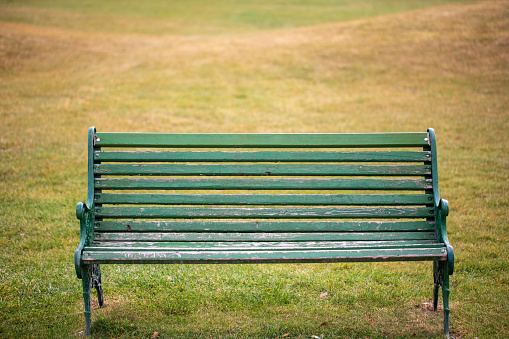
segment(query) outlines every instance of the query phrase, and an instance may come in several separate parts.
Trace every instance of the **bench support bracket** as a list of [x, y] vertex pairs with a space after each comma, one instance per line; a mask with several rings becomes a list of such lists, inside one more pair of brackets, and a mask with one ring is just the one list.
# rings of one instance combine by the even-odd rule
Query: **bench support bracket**
[[444, 331], [448, 339], [449, 337], [449, 316], [450, 312], [449, 305], [449, 296], [450, 292], [449, 285], [449, 266], [447, 262], [441, 261], [434, 261], [434, 279], [433, 302], [433, 310], [437, 312], [439, 287], [442, 287], [442, 293], [444, 308]]
[[102, 307], [104, 303], [102, 286], [101, 281], [101, 275], [100, 268], [98, 264], [92, 265], [83, 265], [81, 275], [82, 273], [83, 294], [85, 311], [84, 312], [86, 323], [86, 333], [88, 337], [91, 333], [91, 294], [92, 288], [96, 287], [95, 288], [97, 292], [99, 306]]

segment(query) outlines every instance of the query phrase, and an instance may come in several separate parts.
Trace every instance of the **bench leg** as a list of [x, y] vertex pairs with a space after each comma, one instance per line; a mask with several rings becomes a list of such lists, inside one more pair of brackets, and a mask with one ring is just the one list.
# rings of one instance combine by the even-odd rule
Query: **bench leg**
[[435, 312], [437, 310], [438, 298], [439, 287], [442, 287], [442, 293], [444, 308], [444, 331], [448, 339], [449, 337], [449, 316], [450, 312], [449, 305], [449, 296], [450, 292], [449, 285], [449, 274], [447, 262], [440, 262], [434, 261], [434, 273], [433, 308]]
[[437, 311], [438, 302], [438, 298], [439, 288], [441, 283], [440, 280], [441, 280], [440, 276], [439, 267], [439, 262], [434, 260], [433, 265], [434, 279], [433, 298], [433, 311]]
[[449, 295], [450, 291], [449, 286], [449, 275], [447, 262], [446, 262], [442, 264], [443, 268], [442, 294], [444, 306], [444, 330], [447, 338], [449, 338], [449, 316], [450, 312], [449, 305]]
[[93, 284], [92, 275], [92, 265], [85, 265], [81, 267], [82, 273], [82, 279], [83, 291], [84, 307], [85, 311], [84, 312], [86, 324], [86, 335], [90, 337], [91, 331], [91, 292]]
[[104, 303], [103, 290], [102, 288], [101, 277], [100, 267], [99, 264], [94, 264], [92, 270], [92, 279], [93, 285], [97, 291], [98, 301], [100, 307], [103, 307]]

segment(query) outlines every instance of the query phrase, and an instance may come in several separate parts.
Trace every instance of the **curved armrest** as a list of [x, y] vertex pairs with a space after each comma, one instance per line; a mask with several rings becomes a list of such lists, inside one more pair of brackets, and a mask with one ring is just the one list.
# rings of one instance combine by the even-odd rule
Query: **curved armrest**
[[449, 275], [452, 275], [454, 270], [454, 254], [453, 247], [450, 245], [447, 234], [446, 219], [449, 213], [449, 205], [448, 201], [444, 199], [440, 199], [439, 206], [438, 206], [440, 218], [439, 223], [440, 221], [440, 231], [441, 241], [446, 245], [448, 257], [448, 269]]
[[91, 233], [91, 212], [87, 205], [82, 202], [79, 202], [76, 207], [76, 215], [80, 222], [80, 242], [75, 252], [74, 256], [75, 264], [75, 268], [78, 279], [82, 279], [81, 270], [81, 259], [82, 251], [85, 246], [86, 245]]
[[440, 199], [439, 207], [441, 210], [443, 218], [449, 215], [449, 205], [448, 201], [444, 199]]
[[76, 215], [77, 219], [83, 219], [85, 215], [85, 212], [89, 211], [89, 207], [84, 203], [83, 202], [79, 202], [76, 207]]
[[76, 274], [78, 278], [81, 279], [81, 259], [83, 248], [90, 243], [93, 236], [93, 229], [94, 215], [93, 216], [94, 201], [94, 146], [96, 138], [96, 131], [95, 127], [90, 127], [88, 133], [88, 186], [87, 203], [79, 202], [76, 207], [76, 216], [80, 221], [80, 243], [74, 254]]

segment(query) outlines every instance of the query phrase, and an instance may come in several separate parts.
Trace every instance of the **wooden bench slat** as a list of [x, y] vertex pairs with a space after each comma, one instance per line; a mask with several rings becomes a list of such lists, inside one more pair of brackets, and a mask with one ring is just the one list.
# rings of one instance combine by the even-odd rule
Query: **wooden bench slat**
[[380, 133], [352, 134], [228, 134], [205, 134], [187, 133], [183, 134], [133, 133], [104, 133], [96, 133], [95, 147], [175, 147], [182, 148], [189, 147], [196, 148], [200, 147], [217, 148], [254, 147], [258, 148], [269, 147], [273, 148], [318, 147], [324, 148], [343, 147], [419, 147], [428, 146], [428, 133], [424, 132], [408, 133]]
[[323, 219], [332, 218], [424, 218], [434, 215], [434, 207], [227, 207], [221, 208], [209, 207], [118, 207], [103, 206], [96, 208], [96, 217], [101, 218], [202, 218], [210, 219], [225, 218], [231, 218], [235, 219], [240, 218], [289, 218], [310, 219], [319, 218]]
[[351, 165], [297, 164], [252, 164], [248, 165], [230, 164], [208, 164], [204, 165], [198, 164], [96, 164], [94, 167], [94, 173], [102, 175], [143, 175], [147, 176], [178, 175], [193, 176], [191, 175], [232, 176], [342, 176], [422, 176], [431, 174], [431, 165]]
[[160, 220], [156, 221], [152, 220], [102, 220], [95, 223], [94, 230], [102, 232], [117, 232], [122, 231], [143, 232], [328, 232], [332, 231], [337, 232], [341, 231], [362, 232], [407, 231], [435, 231], [435, 223], [428, 221], [356, 221], [246, 221], [215, 221], [181, 220], [176, 221]]
[[318, 262], [365, 261], [434, 260], [445, 260], [447, 255], [442, 248], [408, 248], [404, 249], [387, 249], [341, 250], [318, 250], [296, 251], [181, 251], [108, 251], [85, 251], [82, 258], [84, 262], [92, 261], [96, 263], [169, 263], [231, 263], [292, 262]]
[[95, 151], [94, 156], [95, 161], [110, 162], [429, 162], [431, 159], [431, 152], [427, 151], [312, 151]]
[[292, 242], [288, 241], [272, 242], [171, 242], [138, 242], [132, 241], [128, 242], [112, 241], [96, 241], [92, 245], [85, 247], [85, 251], [139, 251], [143, 250], [156, 251], [181, 250], [197, 249], [202, 250], [223, 250], [228, 251], [265, 250], [269, 251], [276, 250], [297, 250], [326, 249], [348, 249], [352, 250], [361, 249], [388, 248], [416, 248], [420, 247], [433, 248], [443, 248], [444, 245], [432, 240], [397, 240], [395, 241], [298, 241]]
[[433, 232], [331, 232], [293, 233], [146, 233], [124, 232], [96, 232], [94, 235], [94, 241], [184, 241], [188, 242], [205, 241], [310, 241], [363, 241], [406, 240], [435, 240], [437, 235]]
[[194, 190], [198, 189], [225, 190], [245, 189], [264, 190], [340, 190], [426, 190], [432, 188], [432, 179], [295, 179], [291, 178], [271, 179], [218, 179], [214, 178], [194, 179], [180, 178], [176, 179], [170, 178], [97, 178], [94, 180], [95, 188], [100, 189], [109, 189], [116, 190], [131, 189], [136, 190], [145, 189]]
[[102, 204], [148, 204], [171, 205], [421, 205], [433, 203], [433, 194], [162, 194], [118, 193], [101, 193], [95, 195], [95, 202]]

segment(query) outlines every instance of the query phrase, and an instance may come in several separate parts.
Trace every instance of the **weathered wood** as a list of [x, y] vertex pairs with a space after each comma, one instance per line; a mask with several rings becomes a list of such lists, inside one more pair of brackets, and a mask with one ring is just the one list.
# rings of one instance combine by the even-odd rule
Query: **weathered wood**
[[193, 251], [120, 251], [116, 252], [110, 251], [86, 251], [82, 261], [87, 262], [126, 264], [133, 263], [164, 263], [169, 264], [196, 263], [204, 264], [211, 263], [251, 263], [312, 262], [318, 262], [387, 261], [399, 261], [444, 260], [446, 255], [441, 248], [411, 248], [407, 249], [386, 249], [342, 250], [320, 250], [298, 251]]
[[252, 241], [256, 242], [263, 241], [363, 241], [410, 240], [436, 240], [436, 234], [432, 232], [338, 232], [276, 233], [162, 233], [110, 232], [96, 232], [94, 241], [180, 241], [185, 242], [208, 241]]
[[422, 147], [428, 145], [428, 134], [420, 132], [412, 133], [381, 133], [359, 134], [235, 134], [198, 134], [194, 133], [178, 134], [130, 133], [103, 133], [97, 132], [95, 146], [100, 147], [171, 147], [182, 148], [189, 147], [196, 148], [200, 147], [215, 148], [232, 148], [245, 147], [258, 148], [262, 147], [271, 148], [299, 148], [306, 147], [310, 148], [357, 147]]
[[253, 218], [275, 218], [279, 219], [284, 218], [312, 219], [347, 218], [424, 218], [434, 215], [434, 207], [227, 207], [223, 208], [209, 207], [105, 207], [103, 206], [95, 209], [96, 217], [103, 218], [196, 218], [200, 219], [204, 218], [211, 219], [223, 218], [234, 219], [242, 218], [246, 219]]
[[94, 181], [96, 189], [131, 190], [141, 190], [148, 189], [163, 190], [167, 189], [174, 190], [193, 190], [200, 189], [223, 190], [247, 189], [262, 190], [378, 190], [423, 190], [432, 188], [432, 181], [429, 179], [293, 179], [289, 178], [275, 179], [220, 179], [212, 178], [200, 179], [146, 178], [96, 178]]
[[225, 250], [230, 251], [239, 250], [292, 250], [333, 249], [349, 249], [354, 250], [363, 249], [386, 248], [443, 248], [443, 245], [434, 240], [408, 240], [380, 241], [296, 241], [292, 242], [288, 241], [270, 242], [194, 242], [170, 242], [128, 241], [124, 242], [120, 241], [96, 241], [92, 246], [84, 248], [87, 251], [139, 251], [146, 250], [155, 251], [186, 250], [190, 248], [204, 250]]
[[341, 220], [335, 221], [267, 221], [263, 220], [251, 221], [231, 221], [223, 220], [219, 221], [181, 220], [176, 221], [162, 220], [108, 220], [96, 221], [94, 229], [101, 232], [121, 232], [125, 231], [134, 232], [245, 232], [249, 233], [256, 232], [352, 232], [379, 232], [422, 231], [435, 232], [435, 223], [428, 221], [394, 221], [384, 220], [368, 221], [364, 220], [358, 221], [345, 221]]
[[170, 205], [320, 205], [324, 206], [329, 205], [423, 205], [428, 204], [434, 200], [432, 194], [162, 194], [112, 193], [102, 193], [95, 196], [95, 202], [103, 204], [147, 204]]
[[191, 176], [195, 175], [216, 176], [422, 176], [431, 174], [431, 166], [427, 165], [331, 165], [313, 164], [309, 165], [289, 164], [274, 164], [252, 165], [226, 164], [228, 165], [209, 164], [205, 165], [197, 164], [96, 164], [94, 167], [94, 173], [104, 175], [134, 175], [155, 176], [170, 175]]
[[431, 152], [417, 151], [98, 151], [94, 153], [95, 161], [110, 162], [429, 162], [431, 158]]

